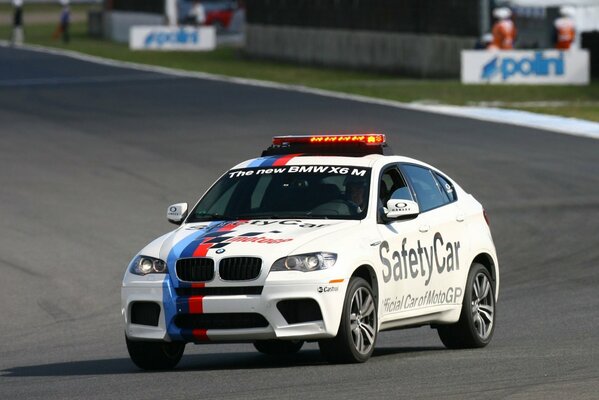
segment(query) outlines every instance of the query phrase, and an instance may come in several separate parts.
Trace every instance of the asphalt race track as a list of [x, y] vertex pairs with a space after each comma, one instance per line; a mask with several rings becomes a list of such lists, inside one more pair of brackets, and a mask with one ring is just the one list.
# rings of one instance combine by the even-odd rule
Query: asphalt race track
[[[599, 141], [535, 130], [286, 91], [169, 76], [105, 66], [23, 50], [0, 49], [0, 399], [189, 399], [374, 398], [598, 399], [599, 390]], [[309, 344], [293, 359], [273, 360], [256, 352], [250, 344], [189, 346], [177, 370], [160, 373], [142, 373], [129, 360], [124, 342], [120, 308], [120, 285], [124, 268], [135, 253], [150, 240], [173, 228], [165, 219], [166, 205], [181, 201], [193, 202], [217, 176], [239, 161], [256, 156], [275, 134], [345, 131], [349, 130], [383, 130], [396, 153], [424, 159], [452, 176], [487, 207], [500, 260], [501, 280], [496, 336], [486, 349], [453, 351], [444, 349], [434, 330], [422, 328], [381, 333], [373, 359], [362, 365], [328, 365], [321, 359], [316, 344]]]

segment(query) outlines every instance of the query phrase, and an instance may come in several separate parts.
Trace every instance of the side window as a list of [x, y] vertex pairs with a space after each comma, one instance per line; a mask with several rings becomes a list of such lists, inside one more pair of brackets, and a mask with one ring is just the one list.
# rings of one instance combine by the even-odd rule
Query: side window
[[414, 165], [404, 165], [403, 167], [408, 177], [411, 182], [417, 198], [420, 208], [422, 212], [441, 206], [450, 202], [450, 201], [445, 191], [442, 191], [439, 182], [435, 178], [432, 171], [427, 168]]
[[437, 173], [435, 173], [435, 177], [436, 177], [441, 187], [441, 191], [446, 195], [449, 200], [449, 202], [453, 202], [457, 200], [457, 195], [454, 188], [453, 184], [447, 179], [441, 175]]
[[384, 172], [379, 183], [379, 199], [384, 207], [389, 199], [398, 199], [413, 200], [413, 198], [409, 188], [396, 167], [391, 167]]

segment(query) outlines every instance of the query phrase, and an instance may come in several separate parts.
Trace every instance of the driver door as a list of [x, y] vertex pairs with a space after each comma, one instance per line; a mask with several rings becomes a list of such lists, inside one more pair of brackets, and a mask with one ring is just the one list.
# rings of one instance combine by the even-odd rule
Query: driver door
[[380, 298], [381, 322], [383, 323], [413, 315], [413, 311], [418, 308], [418, 300], [423, 296], [426, 287], [425, 283], [429, 274], [424, 257], [422, 244], [432, 241], [429, 230], [424, 229], [426, 224], [421, 214], [412, 219], [402, 220], [385, 221], [384, 214], [384, 208], [388, 200], [415, 200], [414, 195], [396, 164], [384, 168], [379, 181], [378, 196], [379, 208], [379, 218], [378, 229], [381, 239], [379, 246], [378, 268], [382, 279], [380, 286], [381, 293]]

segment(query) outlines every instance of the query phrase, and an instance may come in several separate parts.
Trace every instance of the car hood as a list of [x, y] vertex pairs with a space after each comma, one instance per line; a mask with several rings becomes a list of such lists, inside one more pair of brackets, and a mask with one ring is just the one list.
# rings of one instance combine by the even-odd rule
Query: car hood
[[[140, 253], [145, 255], [158, 257], [170, 264], [181, 258], [209, 256], [246, 256], [257, 255], [273, 257], [281, 257], [291, 254], [304, 245], [314, 240], [337, 231], [354, 227], [359, 225], [361, 221], [351, 220], [347, 221], [335, 220], [298, 219], [290, 220], [270, 220], [262, 219], [243, 221], [221, 221], [186, 224], [175, 230], [157, 239], [144, 248]], [[321, 250], [330, 250], [331, 242], [325, 241]]]

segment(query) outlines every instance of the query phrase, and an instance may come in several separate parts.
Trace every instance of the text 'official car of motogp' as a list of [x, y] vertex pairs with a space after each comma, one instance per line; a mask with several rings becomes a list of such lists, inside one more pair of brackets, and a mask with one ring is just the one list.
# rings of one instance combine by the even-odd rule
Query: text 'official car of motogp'
[[244, 161], [222, 175], [189, 212], [187, 202], [169, 206], [166, 217], [179, 228], [152, 241], [135, 256], [127, 268], [122, 285], [122, 307], [128, 351], [134, 363], [144, 369], [170, 369], [180, 362], [186, 343], [227, 342], [253, 342], [258, 351], [269, 354], [290, 354], [299, 351], [305, 341], [317, 341], [323, 357], [332, 362], [365, 362], [372, 354], [379, 331], [427, 324], [436, 329], [443, 343], [450, 348], [482, 347], [490, 343], [494, 330], [499, 274], [497, 257], [484, 208], [452, 179], [434, 167], [414, 159], [391, 155], [383, 134], [278, 136], [260, 158]]

